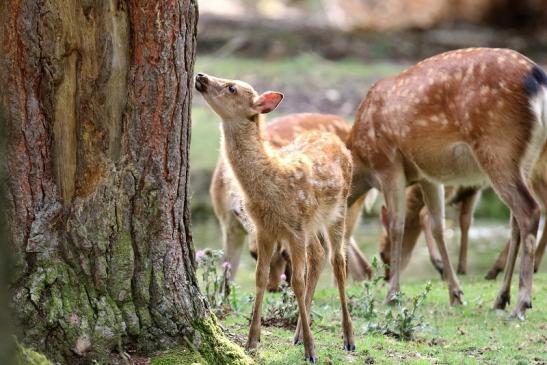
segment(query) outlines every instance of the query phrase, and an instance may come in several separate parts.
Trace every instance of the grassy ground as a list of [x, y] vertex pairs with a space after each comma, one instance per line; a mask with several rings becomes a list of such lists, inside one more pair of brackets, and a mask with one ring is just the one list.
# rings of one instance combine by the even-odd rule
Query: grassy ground
[[[425, 328], [416, 333], [414, 340], [403, 341], [384, 335], [364, 333], [367, 321], [354, 315], [353, 321], [357, 350], [353, 353], [346, 353], [342, 348], [340, 314], [336, 290], [332, 288], [321, 289], [316, 293], [313, 305], [314, 316], [312, 331], [320, 364], [513, 364], [547, 364], [547, 313], [544, 309], [547, 304], [547, 273], [535, 275], [533, 295], [534, 310], [529, 311], [525, 322], [509, 319], [507, 312], [490, 310], [500, 282], [488, 282], [475, 277], [461, 279], [465, 295], [466, 305], [459, 307], [449, 307], [446, 286], [442, 281], [435, 281], [421, 311]], [[303, 346], [292, 346], [292, 329], [263, 326], [259, 350], [252, 355], [258, 364], [303, 364]], [[243, 346], [248, 330], [248, 318], [251, 312], [249, 301], [241, 299], [237, 312], [224, 319], [222, 323], [235, 340]], [[178, 357], [179, 349], [152, 359], [151, 364], [186, 364], [186, 356]], [[404, 285], [403, 290], [409, 297], [423, 291], [426, 284], [422, 282]], [[358, 296], [362, 290], [358, 285], [348, 288], [349, 295]], [[264, 309], [280, 295], [267, 293]], [[385, 288], [377, 288], [376, 296], [380, 301], [385, 293]], [[244, 298], [250, 293], [240, 293], [240, 298]], [[516, 286], [512, 296], [516, 300]]]
[[[319, 290], [316, 294], [314, 304], [315, 315], [312, 330], [320, 363], [327, 364], [365, 363], [390, 364], [547, 364], [547, 313], [544, 309], [547, 304], [547, 274], [543, 273], [535, 276], [533, 301], [534, 309], [530, 311], [526, 321], [508, 320], [507, 313], [490, 309], [499, 287], [499, 282], [487, 282], [479, 278], [466, 278], [461, 281], [467, 305], [460, 307], [449, 307], [445, 283], [435, 280], [429, 295], [424, 304], [423, 310], [425, 329], [417, 333], [416, 338], [410, 341], [401, 341], [382, 335], [364, 333], [366, 321], [359, 317], [353, 316], [357, 352], [349, 354], [342, 350], [340, 315], [336, 289], [332, 288]], [[303, 363], [303, 346], [292, 346], [292, 330], [264, 326], [259, 352], [255, 357], [258, 363], [269, 364], [294, 364]], [[243, 340], [247, 333], [250, 304], [244, 304], [238, 312], [223, 321], [224, 325]], [[425, 283], [404, 284], [403, 289], [407, 295], [412, 296], [423, 290]], [[357, 285], [348, 290], [349, 295], [359, 295], [362, 289]], [[376, 294], [380, 300], [386, 292], [382, 287]], [[267, 294], [268, 301], [274, 300], [277, 294]], [[516, 286], [512, 297], [516, 300]]]

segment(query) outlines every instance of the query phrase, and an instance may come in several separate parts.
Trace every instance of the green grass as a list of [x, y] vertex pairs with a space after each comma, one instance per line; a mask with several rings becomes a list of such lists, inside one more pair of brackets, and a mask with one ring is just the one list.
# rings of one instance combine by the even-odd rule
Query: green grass
[[[466, 304], [461, 307], [450, 307], [445, 283], [434, 280], [432, 290], [425, 302], [423, 312], [427, 328], [418, 333], [415, 340], [405, 342], [381, 335], [364, 334], [365, 320], [353, 316], [357, 352], [348, 354], [342, 350], [340, 316], [337, 292], [334, 288], [322, 289], [316, 293], [313, 306], [316, 315], [312, 327], [319, 362], [323, 364], [369, 363], [382, 364], [541, 364], [547, 361], [547, 290], [547, 274], [542, 273], [535, 276], [534, 281], [533, 299], [534, 309], [529, 311], [526, 321], [509, 320], [506, 312], [494, 311], [490, 309], [500, 284], [499, 282], [488, 282], [478, 278], [466, 278], [462, 280], [462, 287], [465, 293]], [[291, 345], [293, 331], [280, 328], [263, 327], [261, 341], [255, 360], [262, 364], [303, 364], [303, 347]], [[247, 334], [250, 305], [243, 303], [239, 312], [225, 319], [223, 323], [229, 331], [235, 332], [243, 340]], [[423, 290], [425, 283], [404, 284], [402, 290], [408, 295], [414, 295]], [[348, 289], [349, 294], [358, 294], [361, 288], [354, 286]], [[516, 285], [513, 289], [513, 301], [517, 301]], [[385, 287], [377, 293], [379, 297], [385, 295]], [[276, 295], [268, 293], [266, 298]]]
[[190, 148], [190, 167], [192, 171], [209, 171], [212, 173], [218, 159], [220, 147], [220, 131], [219, 126], [220, 120], [216, 114], [209, 108], [205, 106], [199, 106], [195, 105], [192, 110], [192, 140]]
[[197, 56], [195, 70], [226, 78], [235, 78], [249, 81], [252, 85], [254, 81], [280, 83], [288, 85], [297, 85], [304, 81], [315, 80], [323, 85], [333, 84], [341, 78], [349, 77], [357, 79], [366, 77], [376, 79], [398, 73], [403, 67], [398, 63], [385, 61], [381, 62], [366, 63], [355, 59], [347, 59], [335, 61], [330, 61], [314, 55], [310, 54], [294, 57], [271, 60], [244, 58], [229, 56]]

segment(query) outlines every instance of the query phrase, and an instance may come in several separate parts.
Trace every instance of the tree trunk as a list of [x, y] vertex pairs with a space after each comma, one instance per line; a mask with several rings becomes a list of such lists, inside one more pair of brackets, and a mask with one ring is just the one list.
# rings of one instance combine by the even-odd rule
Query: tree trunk
[[193, 343], [212, 362], [231, 354], [234, 363], [243, 353], [215, 335], [216, 325], [197, 286], [188, 201], [188, 146], [190, 138], [190, 107], [198, 11], [195, 0], [148, 1], [144, 0], [48, 0], [11, 0], [0, 3], [2, 62], [1, 72], [2, 98], [7, 124], [7, 158], [10, 241], [15, 257], [15, 268], [10, 290], [22, 342], [46, 353], [52, 360], [74, 364], [106, 359], [112, 352], [132, 348], [142, 353], [185, 343]]

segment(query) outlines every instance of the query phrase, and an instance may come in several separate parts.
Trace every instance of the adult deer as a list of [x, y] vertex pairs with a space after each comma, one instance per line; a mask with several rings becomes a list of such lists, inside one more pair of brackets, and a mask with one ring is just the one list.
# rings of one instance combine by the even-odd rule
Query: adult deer
[[260, 95], [249, 85], [240, 81], [229, 80], [198, 74], [196, 78], [196, 89], [202, 94], [209, 105], [222, 118], [223, 150], [227, 161], [243, 192], [244, 208], [255, 226], [258, 251], [256, 271], [256, 294], [247, 345], [248, 349], [256, 348], [260, 338], [262, 301], [266, 287], [271, 258], [277, 242], [286, 242], [292, 265], [291, 284], [298, 303], [301, 338], [299, 331], [295, 334], [296, 341], [303, 339], [306, 359], [312, 363], [316, 362], [313, 339], [309, 324], [309, 315], [312, 295], [319, 275], [318, 265], [309, 265], [307, 274], [305, 269], [307, 257], [323, 257], [306, 253], [310, 251], [322, 251], [321, 247], [316, 234], [321, 228], [327, 232], [331, 263], [338, 288], [342, 311], [342, 324], [345, 350], [355, 350], [351, 321], [345, 295], [346, 266], [344, 251], [344, 234], [346, 210], [346, 200], [351, 186], [352, 164], [351, 155], [339, 137], [331, 133], [304, 133], [284, 149], [275, 149], [264, 143], [262, 132], [262, 115], [275, 109], [282, 99], [282, 94], [275, 92], [266, 92]]
[[[248, 237], [251, 255], [256, 259], [257, 255], [256, 241], [254, 235], [254, 229], [250, 220], [245, 213], [242, 206], [242, 194], [239, 190], [239, 185], [230, 172], [229, 166], [221, 154], [215, 169], [210, 186], [210, 193], [213, 203], [215, 214], [221, 225], [225, 258], [231, 265], [232, 271], [232, 277], [235, 277], [239, 264], [242, 250], [246, 237]], [[343, 118], [333, 115], [310, 113], [297, 113], [274, 119], [264, 127], [264, 142], [276, 148], [281, 148], [293, 142], [298, 135], [312, 131], [328, 131], [336, 134], [344, 142], [348, 137], [351, 127]], [[361, 281], [371, 276], [371, 268], [365, 257], [356, 244], [352, 236], [353, 228], [360, 216], [364, 198], [347, 213], [346, 234], [346, 248], [348, 272], [354, 280]], [[267, 288], [271, 291], [278, 290], [281, 274], [285, 273], [288, 281], [290, 277], [290, 261], [284, 249], [279, 245], [274, 254], [271, 261]]]
[[392, 242], [390, 287], [386, 299], [391, 301], [399, 290], [402, 239], [405, 216], [405, 186], [415, 183], [420, 185], [430, 216], [432, 232], [439, 249], [448, 283], [450, 303], [462, 303], [462, 292], [449, 259], [443, 235], [444, 213], [444, 185], [481, 185], [487, 180], [512, 212], [512, 235], [504, 280], [493, 307], [503, 309], [509, 303], [511, 279], [519, 245], [521, 249], [521, 262], [519, 298], [512, 314], [524, 319], [525, 310], [531, 306], [532, 275], [535, 238], [539, 220], [539, 208], [526, 183], [530, 176], [543, 167], [547, 154], [542, 153], [547, 131], [547, 76], [541, 68], [524, 56], [511, 50], [479, 48], [448, 52], [428, 59], [408, 69], [399, 75], [376, 83], [358, 108], [356, 119], [348, 143], [354, 158], [354, 169], [352, 193], [349, 203], [374, 186], [381, 188], [385, 196]]

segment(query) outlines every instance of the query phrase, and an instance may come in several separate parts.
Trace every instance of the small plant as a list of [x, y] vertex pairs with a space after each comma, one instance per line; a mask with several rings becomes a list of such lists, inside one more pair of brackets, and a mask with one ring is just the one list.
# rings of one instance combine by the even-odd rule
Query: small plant
[[383, 278], [380, 266], [376, 257], [373, 257], [372, 261], [373, 277], [371, 281], [365, 281], [363, 284], [363, 292], [361, 296], [351, 295], [349, 297], [348, 304], [350, 312], [354, 315], [369, 320], [376, 318], [378, 314], [376, 308], [376, 300], [378, 289]]
[[266, 314], [263, 320], [263, 324], [269, 326], [267, 325], [289, 328], [291, 328], [295, 326], [297, 322], [299, 313], [295, 295], [287, 281], [285, 274], [281, 274], [280, 297], [273, 300], [269, 301], [266, 310]]
[[397, 338], [403, 340], [409, 340], [413, 338], [415, 332], [426, 327], [423, 316], [419, 312], [425, 299], [431, 290], [431, 282], [427, 282], [424, 290], [408, 300], [405, 300], [405, 295], [401, 292], [395, 297], [392, 304], [387, 307], [382, 320], [375, 322], [371, 322], [365, 326], [365, 332], [372, 332], [379, 333]]
[[[201, 285], [210, 306], [217, 316], [223, 317], [233, 309], [237, 309], [237, 303], [236, 288], [231, 280], [231, 267], [230, 263], [226, 261], [221, 264], [224, 255], [222, 250], [214, 250], [207, 249], [196, 251], [197, 272], [201, 274]], [[218, 270], [221, 266], [222, 270]]]
[[[403, 340], [408, 340], [412, 339], [416, 331], [425, 327], [426, 325], [420, 311], [427, 296], [431, 290], [431, 282], [427, 283], [423, 291], [407, 300], [401, 291], [394, 299], [391, 305], [383, 305], [380, 299], [380, 283], [383, 277], [377, 259], [373, 257], [372, 266], [375, 274], [373, 281], [363, 283], [363, 293], [360, 295], [352, 295], [349, 300], [350, 310], [355, 316], [364, 318], [369, 321], [365, 326], [365, 333], [378, 333], [394, 337]], [[385, 311], [379, 311], [378, 305], [386, 307]]]

